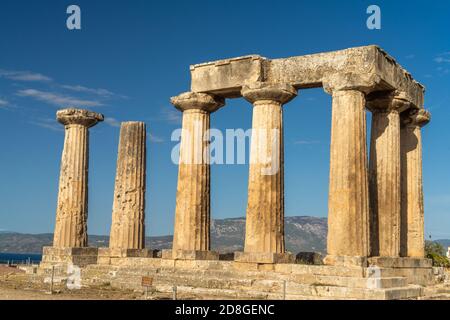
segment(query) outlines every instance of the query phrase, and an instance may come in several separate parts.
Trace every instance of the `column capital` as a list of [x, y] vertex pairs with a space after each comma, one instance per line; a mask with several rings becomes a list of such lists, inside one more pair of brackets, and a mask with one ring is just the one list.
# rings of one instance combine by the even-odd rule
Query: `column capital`
[[406, 99], [406, 94], [403, 92], [389, 91], [391, 92], [376, 92], [369, 94], [366, 98], [366, 104], [368, 109], [372, 112], [391, 112], [391, 111], [400, 113], [406, 110], [411, 107], [412, 103]]
[[89, 128], [95, 125], [99, 122], [104, 121], [104, 117], [103, 114], [97, 113], [87, 110], [71, 108], [68, 108], [57, 111], [56, 118], [57, 116], [57, 121], [66, 126], [73, 124], [77, 124], [85, 126]]
[[252, 82], [244, 85], [241, 91], [242, 96], [248, 101], [253, 104], [259, 101], [274, 101], [279, 103], [284, 104], [288, 102], [297, 96], [297, 90], [292, 86], [288, 84], [256, 82]]
[[368, 74], [350, 73], [337, 73], [329, 76], [323, 80], [323, 88], [327, 93], [332, 94], [338, 91], [351, 90], [362, 91], [365, 95], [373, 91], [377, 85], [381, 82], [381, 78], [377, 75]]
[[225, 105], [225, 99], [211, 94], [192, 92], [186, 92], [170, 99], [170, 102], [179, 110], [183, 112], [187, 110], [196, 109], [201, 110], [212, 113]]
[[409, 111], [409, 112], [402, 116], [402, 121], [403, 125], [407, 126], [411, 126], [416, 127], [414, 126], [422, 127], [426, 125], [431, 119], [431, 114], [428, 110], [422, 109], [414, 109]]

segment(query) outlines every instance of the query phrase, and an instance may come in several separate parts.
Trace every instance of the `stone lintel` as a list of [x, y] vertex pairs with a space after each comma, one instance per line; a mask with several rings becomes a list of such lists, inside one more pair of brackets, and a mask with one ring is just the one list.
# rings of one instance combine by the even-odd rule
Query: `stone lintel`
[[342, 50], [271, 60], [257, 56], [252, 56], [223, 60], [191, 66], [191, 75], [192, 79], [191, 90], [195, 92], [213, 93], [226, 98], [235, 98], [241, 96], [241, 89], [245, 83], [259, 81], [274, 83], [288, 83], [298, 89], [321, 87], [328, 77], [338, 73], [344, 73], [357, 74], [369, 77], [379, 78], [381, 80], [374, 86], [374, 91], [398, 90], [405, 92], [406, 99], [418, 108], [423, 108], [424, 87], [419, 83], [391, 57], [383, 50], [377, 46], [372, 45]]
[[89, 264], [96, 264], [98, 255], [98, 248], [89, 247], [79, 248], [69, 248], [47, 247], [43, 247], [43, 253], [42, 262], [46, 264], [71, 264], [79, 266], [85, 266]]
[[233, 98], [240, 97], [240, 91], [244, 82], [255, 82], [264, 80], [264, 69], [267, 59], [256, 55], [247, 56], [221, 60], [194, 65], [190, 67], [192, 77], [191, 90], [195, 92], [211, 92], [229, 98]]
[[203, 110], [209, 112], [213, 112], [224, 106], [225, 104], [224, 98], [220, 97], [210, 94], [191, 92], [186, 92], [170, 99], [171, 103], [179, 110], [183, 112], [183, 111], [195, 109]]
[[374, 266], [386, 268], [432, 268], [432, 259], [421, 258], [399, 257], [371, 257], [367, 259], [370, 266]]
[[176, 250], [174, 251], [170, 249], [165, 249], [167, 250], [162, 250], [162, 259], [183, 260], [219, 260], [219, 253], [214, 251], [209, 251], [187, 250]]
[[290, 253], [280, 253], [248, 252], [235, 252], [234, 260], [237, 262], [250, 263], [272, 264], [283, 263], [295, 263], [295, 256]]
[[324, 264], [329, 265], [335, 266], [354, 267], [366, 267], [368, 266], [368, 262], [367, 257], [357, 256], [345, 256], [327, 255], [324, 259]]
[[57, 111], [57, 121], [64, 125], [77, 124], [85, 126], [89, 128], [95, 125], [99, 122], [104, 121], [104, 117], [102, 114], [94, 112], [88, 110], [72, 108], [68, 108]]

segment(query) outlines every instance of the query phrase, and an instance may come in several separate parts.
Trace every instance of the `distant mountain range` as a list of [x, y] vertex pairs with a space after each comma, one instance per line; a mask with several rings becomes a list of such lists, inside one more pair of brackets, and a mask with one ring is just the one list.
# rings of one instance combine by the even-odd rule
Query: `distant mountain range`
[[[326, 248], [327, 222], [326, 218], [321, 218], [305, 216], [285, 217], [285, 227], [286, 249], [291, 252], [295, 253], [305, 251], [325, 252]], [[243, 251], [245, 230], [245, 218], [232, 218], [224, 219], [212, 220], [211, 227], [211, 241], [212, 249], [225, 253], [226, 252]], [[0, 253], [42, 253], [42, 246], [48, 246], [52, 244], [53, 234], [25, 234], [13, 232], [0, 232]], [[172, 244], [172, 236], [146, 237], [146, 247], [156, 249], [164, 249], [171, 248]], [[89, 245], [96, 247], [104, 247], [108, 246], [109, 236], [89, 235]]]
[[[326, 249], [327, 223], [327, 219], [307, 216], [292, 216], [285, 218], [285, 231], [286, 249], [292, 253], [305, 252], [316, 252], [325, 253]], [[243, 250], [245, 230], [245, 218], [230, 218], [224, 219], [212, 220], [211, 227], [211, 235], [212, 249], [223, 253]], [[4, 231], [0, 233], [0, 253], [42, 253], [42, 246], [48, 246], [52, 244], [53, 234], [24, 234]], [[156, 249], [166, 249], [171, 248], [173, 236], [155, 236], [146, 238], [146, 247]], [[89, 235], [89, 245], [96, 247], [108, 247], [109, 236]], [[450, 240], [442, 239], [444, 240], [435, 240], [446, 248], [450, 246]]]

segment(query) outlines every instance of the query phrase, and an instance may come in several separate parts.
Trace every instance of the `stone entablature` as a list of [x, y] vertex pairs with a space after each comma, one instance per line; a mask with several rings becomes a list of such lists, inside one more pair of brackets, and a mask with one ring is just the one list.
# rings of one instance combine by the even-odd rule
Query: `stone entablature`
[[397, 90], [405, 93], [405, 97], [415, 108], [423, 108], [424, 86], [419, 83], [389, 55], [378, 46], [372, 45], [330, 52], [271, 60], [257, 55], [253, 55], [192, 65], [190, 69], [192, 78], [191, 89], [194, 92], [212, 93], [227, 98], [241, 97], [241, 88], [248, 82], [288, 83], [298, 89], [321, 87], [333, 75], [346, 73], [355, 74], [374, 79], [373, 91]]

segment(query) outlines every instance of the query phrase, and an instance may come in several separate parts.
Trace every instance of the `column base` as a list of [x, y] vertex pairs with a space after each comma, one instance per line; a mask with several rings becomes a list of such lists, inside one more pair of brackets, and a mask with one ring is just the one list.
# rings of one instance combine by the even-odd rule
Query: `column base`
[[234, 261], [238, 262], [253, 263], [271, 264], [284, 263], [295, 263], [295, 256], [290, 253], [276, 253], [254, 252], [235, 252], [234, 257]]
[[187, 250], [178, 250], [164, 249], [166, 250], [162, 250], [162, 259], [183, 260], [219, 260], [219, 253], [214, 251], [209, 251]]
[[111, 259], [118, 258], [157, 258], [159, 250], [146, 249], [148, 248], [140, 249], [131, 249], [109, 248], [98, 248], [98, 264], [111, 264]]
[[81, 267], [86, 266], [90, 264], [96, 264], [98, 256], [98, 248], [90, 247], [76, 248], [72, 248], [44, 247], [42, 259], [41, 266], [64, 265], [75, 265]]
[[345, 256], [327, 255], [324, 259], [323, 261], [325, 265], [342, 266], [348, 266], [367, 267], [368, 265], [368, 259], [367, 257], [359, 256]]

